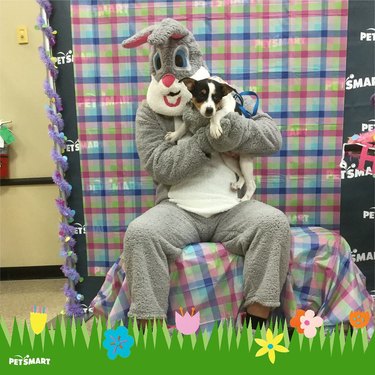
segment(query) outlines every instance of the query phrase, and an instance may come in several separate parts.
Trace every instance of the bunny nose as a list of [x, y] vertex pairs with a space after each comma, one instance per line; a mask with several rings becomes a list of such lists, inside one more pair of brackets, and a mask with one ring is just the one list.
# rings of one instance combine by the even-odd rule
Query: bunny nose
[[162, 82], [166, 87], [170, 87], [173, 83], [175, 80], [175, 76], [170, 74], [167, 74], [162, 77]]

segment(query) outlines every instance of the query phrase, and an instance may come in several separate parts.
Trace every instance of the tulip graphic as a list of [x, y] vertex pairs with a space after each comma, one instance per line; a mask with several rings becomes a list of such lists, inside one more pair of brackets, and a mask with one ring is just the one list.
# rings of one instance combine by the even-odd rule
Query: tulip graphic
[[198, 312], [194, 315], [195, 309], [193, 306], [191, 313], [190, 315], [187, 310], [185, 314], [181, 306], [179, 309], [180, 311], [180, 315], [176, 310], [175, 315], [176, 329], [180, 332], [185, 335], [189, 335], [194, 333], [199, 329], [200, 321], [200, 313]]
[[36, 335], [40, 334], [43, 330], [47, 321], [47, 315], [45, 312], [45, 307], [39, 307], [34, 306], [33, 311], [34, 312], [30, 312], [30, 321], [31, 327], [33, 331]]

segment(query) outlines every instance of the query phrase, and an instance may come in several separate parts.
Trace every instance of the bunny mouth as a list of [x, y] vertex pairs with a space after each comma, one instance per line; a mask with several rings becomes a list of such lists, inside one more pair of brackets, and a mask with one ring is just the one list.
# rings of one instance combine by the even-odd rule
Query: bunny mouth
[[181, 92], [182, 91], [179, 91], [175, 93], [171, 92], [167, 94], [167, 96], [171, 96], [171, 97], [179, 95]]
[[173, 97], [178, 95], [179, 93], [180, 95], [180, 91], [176, 93], [171, 93], [166, 96], [163, 97], [164, 101], [165, 104], [170, 107], [176, 107], [180, 105], [181, 101], [181, 96], [178, 97], [175, 103], [171, 103], [168, 99], [168, 96], [172, 96]]

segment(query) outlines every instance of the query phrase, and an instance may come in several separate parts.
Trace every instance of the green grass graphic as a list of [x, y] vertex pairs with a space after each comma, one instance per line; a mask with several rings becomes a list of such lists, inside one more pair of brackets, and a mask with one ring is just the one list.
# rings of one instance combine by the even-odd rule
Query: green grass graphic
[[[286, 325], [278, 322], [271, 328], [274, 335], [284, 332], [284, 338], [280, 344], [288, 348], [290, 353], [276, 353], [276, 361], [273, 366], [266, 355], [256, 358], [255, 354], [260, 347], [253, 338], [265, 338], [265, 329], [259, 330], [253, 335], [251, 328], [237, 331], [231, 322], [215, 325], [211, 335], [201, 331], [196, 335], [184, 336], [176, 331], [171, 335], [165, 325], [149, 326], [141, 333], [135, 324], [130, 324], [128, 328], [129, 334], [135, 341], [130, 357], [109, 360], [102, 344], [107, 327], [105, 321], [94, 319], [90, 334], [85, 323], [57, 321], [55, 329], [45, 328], [41, 334], [35, 335], [27, 321], [19, 322], [15, 319], [10, 333], [7, 328], [4, 321], [0, 316], [0, 374], [26, 373], [53, 374], [53, 370], [71, 372], [94, 370], [99, 371], [133, 371], [137, 375], [141, 370], [167, 374], [202, 373], [202, 369], [223, 373], [249, 369], [251, 373], [255, 368], [263, 373], [278, 371], [291, 371], [291, 367], [300, 372], [305, 368], [341, 370], [346, 373], [370, 366], [375, 354], [375, 339], [368, 340], [366, 329], [354, 330], [353, 335], [345, 335], [343, 325], [327, 335], [322, 327], [314, 338], [309, 339], [295, 332], [290, 341], [287, 332]], [[39, 365], [21, 366], [9, 365], [9, 358], [13, 358], [17, 355], [24, 357], [28, 355], [34, 358], [50, 358], [50, 365]]]

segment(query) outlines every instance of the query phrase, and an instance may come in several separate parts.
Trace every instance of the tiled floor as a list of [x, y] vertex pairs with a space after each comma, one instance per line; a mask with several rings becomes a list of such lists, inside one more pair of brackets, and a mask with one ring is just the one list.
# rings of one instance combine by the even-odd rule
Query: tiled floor
[[14, 317], [18, 320], [25, 320], [29, 321], [29, 316], [34, 305], [46, 307], [47, 317], [48, 321], [51, 320], [59, 314], [63, 308], [65, 303], [65, 297], [63, 293], [63, 287], [66, 279], [59, 279], [27, 280], [5, 281], [0, 281], [0, 315], [5, 321], [8, 329], [12, 328]]

